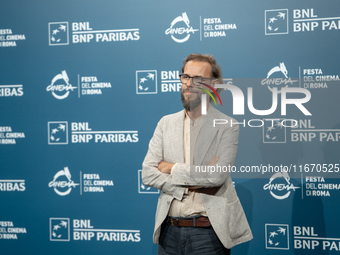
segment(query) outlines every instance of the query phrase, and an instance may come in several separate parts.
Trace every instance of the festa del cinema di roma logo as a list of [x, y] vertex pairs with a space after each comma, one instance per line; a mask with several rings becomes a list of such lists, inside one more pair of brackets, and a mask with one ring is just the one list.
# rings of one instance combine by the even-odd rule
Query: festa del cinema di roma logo
[[46, 91], [51, 92], [53, 96], [57, 99], [61, 100], [66, 98], [69, 96], [70, 92], [77, 88], [78, 87], [73, 87], [69, 82], [69, 78], [65, 70], [64, 70], [59, 74], [58, 74], [52, 79], [51, 84], [47, 86]]
[[271, 195], [276, 199], [281, 200], [285, 199], [289, 197], [291, 193], [291, 191], [296, 191], [294, 190], [301, 188], [295, 186], [290, 182], [290, 178], [287, 172], [280, 172], [276, 173], [270, 178], [269, 183], [265, 184], [263, 188], [265, 190], [269, 190]]
[[[71, 179], [71, 174], [68, 167], [64, 167], [64, 169], [59, 171], [55, 174], [53, 179], [48, 185], [49, 187], [53, 187], [54, 191], [59, 195], [61, 196], [65, 196], [69, 194], [72, 190], [72, 188], [74, 188], [80, 184], [73, 183], [75, 182], [72, 180]], [[60, 180], [57, 179], [61, 178], [60, 179]], [[61, 180], [64, 179], [66, 180]]]
[[[190, 25], [190, 21], [185, 11], [181, 16], [176, 17], [171, 23], [170, 26], [165, 32], [166, 35], [170, 34], [172, 39], [176, 42], [179, 43], [183, 43], [189, 40], [191, 33], [194, 34], [199, 29], [193, 29], [192, 25], [191, 27]], [[181, 27], [177, 27], [181, 25], [181, 23], [185, 25]]]

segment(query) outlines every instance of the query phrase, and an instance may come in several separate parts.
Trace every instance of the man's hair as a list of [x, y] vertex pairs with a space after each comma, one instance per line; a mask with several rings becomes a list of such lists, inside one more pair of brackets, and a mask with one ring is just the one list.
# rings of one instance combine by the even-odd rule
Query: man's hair
[[[218, 84], [223, 84], [223, 81], [221, 69], [219, 65], [217, 63], [213, 55], [209, 54], [198, 54], [194, 53], [189, 55], [183, 60], [183, 65], [181, 69], [181, 72], [184, 73], [184, 69], [187, 62], [191, 61], [204, 62], [209, 63], [211, 66], [211, 77], [214, 78], [218, 79]], [[222, 90], [220, 87], [219, 89], [216, 89], [219, 95]], [[213, 94], [213, 95], [216, 99], [216, 95]], [[210, 100], [211, 101], [212, 101], [211, 97]]]

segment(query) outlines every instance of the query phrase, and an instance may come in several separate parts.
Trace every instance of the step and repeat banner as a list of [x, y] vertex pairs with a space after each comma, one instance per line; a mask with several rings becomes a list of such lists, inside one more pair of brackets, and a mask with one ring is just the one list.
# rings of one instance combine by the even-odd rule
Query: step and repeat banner
[[[339, 63], [340, 19], [339, 1], [238, 1], [138, 1], [134, 0], [118, 1], [91, 0], [79, 1], [25, 1], [17, 2], [2, 0], [0, 22], [0, 247], [1, 254], [157, 254], [157, 247], [152, 242], [156, 205], [160, 191], [144, 185], [141, 179], [142, 163], [155, 128], [161, 117], [181, 110], [179, 74], [183, 59], [191, 53], [214, 54], [222, 69], [226, 89], [221, 93], [222, 105], [217, 108], [236, 119], [240, 127], [239, 147], [234, 167], [229, 170], [255, 238], [232, 249], [232, 254], [340, 254], [340, 183], [339, 177], [340, 127], [340, 67]], [[236, 125], [220, 119], [218, 125]]]

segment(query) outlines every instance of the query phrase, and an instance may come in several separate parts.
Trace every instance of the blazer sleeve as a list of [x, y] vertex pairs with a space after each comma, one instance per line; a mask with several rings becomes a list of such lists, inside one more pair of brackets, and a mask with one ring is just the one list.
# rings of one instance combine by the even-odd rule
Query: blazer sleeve
[[[202, 165], [190, 165], [181, 163], [177, 163], [171, 170], [172, 182], [173, 184], [183, 186], [210, 187], [218, 187], [224, 184], [230, 176], [231, 170], [235, 160], [237, 151], [239, 132], [239, 126], [237, 125], [230, 127], [226, 126], [220, 129], [219, 129], [208, 149], [212, 154], [206, 156]], [[219, 161], [213, 166], [207, 166], [214, 155], [220, 156]]]
[[148, 151], [145, 158], [143, 162], [142, 175], [142, 179], [144, 184], [148, 186], [156, 188], [167, 194], [172, 196], [179, 200], [181, 200], [183, 196], [185, 188], [174, 183], [172, 175], [163, 173], [158, 170], [158, 164], [164, 160], [164, 153], [163, 134], [164, 116], [159, 122], [150, 141]]

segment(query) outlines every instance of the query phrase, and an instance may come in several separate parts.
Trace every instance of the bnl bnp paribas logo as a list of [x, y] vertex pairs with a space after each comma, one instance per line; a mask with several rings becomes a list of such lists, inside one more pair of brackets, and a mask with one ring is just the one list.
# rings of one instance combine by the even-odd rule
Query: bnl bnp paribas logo
[[[105, 131], [94, 131], [90, 126], [89, 122], [70, 122], [71, 131], [70, 140], [72, 144], [81, 144], [85, 143], [87, 144], [91, 142], [98, 143], [137, 143], [139, 140], [138, 134], [138, 130], [123, 130], [117, 131], [113, 130]], [[48, 121], [48, 145], [68, 145], [68, 121]]]
[[289, 250], [289, 228], [288, 224], [265, 224], [265, 235], [266, 241], [265, 239], [266, 245], [266, 249], [268, 249]]
[[[336, 250], [339, 251], [339, 242], [340, 238], [336, 237], [322, 236], [321, 237], [317, 230], [317, 227], [313, 226], [296, 226], [296, 225], [289, 227], [289, 224], [269, 224], [265, 224], [265, 249], [288, 250], [292, 249], [299, 250], [299, 254], [336, 254]], [[290, 240], [293, 244], [291, 248], [289, 244]], [[291, 237], [289, 232], [290, 228], [292, 230]], [[335, 253], [332, 253], [333, 250]]]
[[68, 218], [50, 218], [50, 241], [70, 241], [70, 219]]
[[68, 144], [68, 122], [66, 121], [52, 121], [48, 122], [48, 144], [51, 145], [63, 145]]
[[172, 70], [160, 71], [160, 89], [158, 89], [158, 84], [157, 80], [158, 80], [157, 70], [136, 70], [136, 94], [157, 94], [158, 92], [165, 93], [180, 92], [182, 84], [179, 77], [179, 70]]
[[93, 226], [90, 219], [80, 219], [60, 218], [55, 217], [50, 219], [49, 225], [50, 241], [83, 241], [90, 242], [88, 241], [102, 242], [120, 242], [139, 243], [141, 240], [141, 235], [140, 230], [114, 229], [97, 228]]
[[69, 43], [69, 33], [68, 22], [50, 22], [48, 27], [49, 31], [49, 44], [50, 46], [61, 45], [68, 45]]
[[275, 10], [266, 10], [265, 13], [265, 34], [268, 35], [288, 34], [288, 9], [277, 9]]
[[[340, 30], [340, 17], [321, 17], [317, 14], [317, 10], [313, 8], [307, 8], [303, 9], [293, 9], [291, 15], [292, 26], [291, 26], [293, 33], [303, 32], [326, 31]], [[272, 10], [265, 10], [265, 35], [280, 35], [289, 33], [288, 9], [274, 9]], [[336, 6], [333, 7], [336, 8]]]
[[165, 34], [167, 35], [171, 34], [170, 35], [172, 39], [173, 40], [178, 43], [183, 43], [189, 40], [190, 36], [196, 32], [197, 31], [199, 31], [199, 29], [195, 29], [191, 26], [190, 25], [190, 21], [186, 12], [183, 12], [181, 16], [176, 17], [171, 23], [169, 28], [165, 30]]
[[138, 41], [140, 38], [139, 32], [139, 28], [115, 29], [93, 29], [88, 21], [84, 22], [74, 22], [70, 23], [71, 32], [69, 29], [69, 22], [48, 22], [49, 46], [69, 45], [70, 41], [69, 38], [69, 34], [71, 39], [71, 43], [75, 44], [82, 43], [95, 43], [125, 41]]
[[136, 93], [139, 94], [157, 94], [157, 70], [140, 70], [136, 71]]

